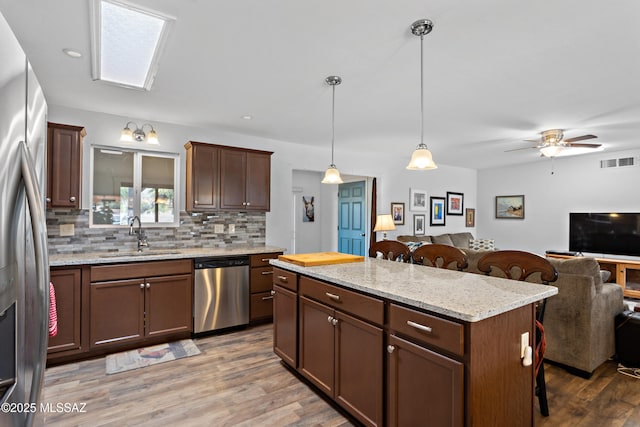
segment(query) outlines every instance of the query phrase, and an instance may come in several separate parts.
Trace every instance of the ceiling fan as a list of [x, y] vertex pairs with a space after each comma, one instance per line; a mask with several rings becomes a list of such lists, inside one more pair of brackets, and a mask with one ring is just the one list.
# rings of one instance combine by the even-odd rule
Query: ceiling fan
[[565, 139], [564, 138], [563, 129], [553, 129], [542, 131], [540, 140], [526, 140], [526, 141], [538, 143], [536, 146], [506, 150], [506, 152], [532, 148], [539, 149], [542, 156], [549, 157], [554, 157], [567, 148], [590, 148], [594, 149], [599, 148], [602, 144], [577, 143], [575, 142], [598, 138], [597, 136], [589, 134]]

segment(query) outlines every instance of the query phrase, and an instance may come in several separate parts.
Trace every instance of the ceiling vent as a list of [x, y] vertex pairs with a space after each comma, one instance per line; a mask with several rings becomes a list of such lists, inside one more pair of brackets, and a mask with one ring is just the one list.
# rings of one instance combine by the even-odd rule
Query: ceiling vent
[[637, 165], [637, 159], [634, 157], [627, 157], [623, 158], [615, 159], [600, 160], [600, 168], [613, 168], [618, 167], [633, 166]]

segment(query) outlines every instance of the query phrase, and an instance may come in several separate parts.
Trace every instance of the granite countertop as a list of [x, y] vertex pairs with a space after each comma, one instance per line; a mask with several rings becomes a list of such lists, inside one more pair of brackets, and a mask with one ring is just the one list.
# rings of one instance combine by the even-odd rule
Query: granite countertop
[[468, 322], [476, 322], [523, 306], [557, 294], [558, 290], [554, 287], [476, 274], [370, 258], [365, 258], [364, 262], [328, 265], [313, 267], [304, 267], [275, 259], [270, 260], [271, 265], [349, 288]]
[[195, 248], [173, 249], [168, 248], [146, 249], [141, 252], [132, 251], [114, 252], [91, 252], [76, 254], [61, 254], [49, 255], [49, 266], [63, 266], [112, 263], [121, 262], [134, 262], [179, 259], [203, 257], [220, 257], [257, 254], [263, 253], [284, 252], [284, 248], [263, 245], [243, 246], [237, 246], [218, 248]]

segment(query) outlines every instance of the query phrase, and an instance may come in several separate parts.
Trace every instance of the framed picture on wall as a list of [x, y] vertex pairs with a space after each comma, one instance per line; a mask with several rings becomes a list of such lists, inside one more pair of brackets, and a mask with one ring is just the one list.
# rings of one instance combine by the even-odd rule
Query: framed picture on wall
[[410, 191], [410, 211], [427, 211], [427, 195], [426, 191], [412, 188]]
[[474, 227], [475, 225], [475, 209], [473, 208], [467, 208], [465, 211], [465, 226], [468, 227]]
[[391, 212], [393, 220], [393, 223], [397, 225], [404, 225], [405, 221], [405, 215], [404, 211], [405, 209], [405, 205], [404, 203], [392, 202], [391, 205]]
[[524, 195], [511, 195], [507, 196], [496, 196], [496, 218], [501, 219], [524, 219], [525, 206], [524, 201]]
[[447, 203], [446, 214], [449, 215], [459, 215], [459, 216], [463, 215], [463, 201], [464, 195], [463, 193], [447, 192]]
[[443, 197], [431, 197], [430, 200], [431, 204], [430, 217], [430, 226], [445, 226], [445, 209], [446, 199]]
[[416, 235], [424, 235], [425, 233], [425, 220], [426, 222], [425, 214], [414, 214], [413, 219], [413, 234]]

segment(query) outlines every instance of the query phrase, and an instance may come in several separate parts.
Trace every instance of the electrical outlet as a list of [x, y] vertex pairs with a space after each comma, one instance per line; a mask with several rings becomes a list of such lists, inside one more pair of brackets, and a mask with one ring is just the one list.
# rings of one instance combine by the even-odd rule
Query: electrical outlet
[[235, 233], [235, 224], [229, 224], [228, 227], [228, 232], [231, 233]]
[[61, 224], [59, 230], [59, 235], [62, 237], [70, 236], [74, 236], [75, 231], [74, 230], [74, 224]]
[[222, 224], [214, 224], [214, 232], [217, 233], [223, 233], [224, 231], [224, 225]]

